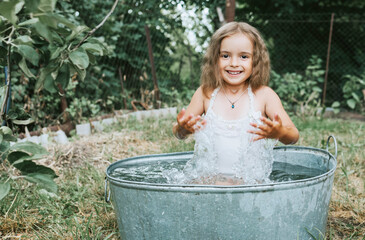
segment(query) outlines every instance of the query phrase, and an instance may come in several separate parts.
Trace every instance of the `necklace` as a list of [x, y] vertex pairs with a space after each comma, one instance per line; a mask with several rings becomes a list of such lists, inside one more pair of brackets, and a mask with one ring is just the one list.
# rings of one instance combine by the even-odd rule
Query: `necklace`
[[226, 98], [231, 104], [231, 108], [233, 109], [235, 108], [235, 104], [243, 95], [247, 90], [249, 88], [246, 88], [246, 90], [242, 92], [240, 96], [234, 101], [231, 101], [226, 94], [225, 90], [223, 87], [223, 91]]

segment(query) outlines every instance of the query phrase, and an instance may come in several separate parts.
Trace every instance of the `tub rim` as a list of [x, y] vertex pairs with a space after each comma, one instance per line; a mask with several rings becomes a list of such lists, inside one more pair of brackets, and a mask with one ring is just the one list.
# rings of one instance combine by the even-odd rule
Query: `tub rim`
[[105, 187], [106, 190], [108, 181], [113, 185], [125, 188], [156, 191], [167, 192], [172, 192], [217, 193], [228, 193], [251, 192], [255, 192], [259, 191], [263, 192], [268, 191], [281, 190], [294, 188], [304, 187], [320, 183], [325, 181], [329, 178], [333, 176], [337, 166], [337, 159], [327, 150], [312, 147], [296, 146], [278, 146], [273, 148], [276, 151], [299, 150], [304, 150], [308, 152], [319, 152], [326, 155], [330, 158], [326, 161], [330, 162], [333, 158], [333, 167], [324, 173], [310, 178], [282, 182], [258, 184], [242, 185], [231, 185], [227, 186], [219, 185], [189, 184], [178, 184], [156, 183], [138, 182], [119, 179], [110, 176], [109, 173], [113, 167], [121, 162], [154, 157], [162, 157], [167, 158], [172, 155], [176, 156], [193, 154], [193, 151], [180, 152], [156, 154], [144, 155], [122, 159], [110, 164], [106, 170]]

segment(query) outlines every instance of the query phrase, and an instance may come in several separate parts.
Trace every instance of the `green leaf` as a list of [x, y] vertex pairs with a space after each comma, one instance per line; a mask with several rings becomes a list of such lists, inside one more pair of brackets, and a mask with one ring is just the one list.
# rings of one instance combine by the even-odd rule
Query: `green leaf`
[[43, 12], [53, 12], [55, 9], [55, 7], [57, 0], [40, 0], [39, 2], [38, 9]]
[[100, 45], [92, 43], [86, 43], [81, 46], [81, 47], [87, 51], [91, 53], [96, 53], [100, 55], [101, 56], [103, 56], [103, 49]]
[[2, 142], [2, 140], [9, 141], [16, 141], [17, 139], [13, 136], [13, 132], [12, 131], [9, 127], [5, 126], [1, 126], [3, 127], [0, 127], [0, 131], [2, 138], [0, 142]]
[[35, 66], [37, 66], [38, 65], [39, 57], [38, 53], [31, 47], [27, 45], [16, 45], [16, 51], [21, 54], [24, 58], [30, 62]]
[[57, 93], [57, 90], [55, 85], [55, 81], [50, 73], [48, 76], [46, 76], [44, 84], [44, 89], [48, 91], [50, 93]]
[[91, 65], [95, 65], [96, 63], [96, 59], [95, 55], [91, 54], [92, 53], [87, 52], [89, 59], [89, 61]]
[[1, 15], [7, 19], [10, 22], [15, 25], [18, 19], [18, 18], [16, 15], [24, 5], [24, 1], [22, 0], [13, 0], [11, 1], [5, 2], [1, 2], [0, 5], [0, 15]]
[[53, 176], [53, 178], [57, 177], [57, 176], [54, 171], [50, 168], [42, 165], [38, 165], [32, 161], [30, 160], [26, 160], [22, 161], [17, 161], [12, 165], [22, 172], [23, 175], [26, 175], [32, 173], [37, 173], [46, 174], [52, 176]]
[[9, 141], [16, 142], [17, 140], [17, 138], [11, 135], [4, 135], [3, 139], [4, 137], [4, 140]]
[[26, 0], [25, 3], [25, 10], [26, 8], [28, 12], [38, 12], [37, 9], [40, 0]]
[[40, 187], [45, 189], [51, 192], [57, 192], [57, 185], [54, 181], [53, 178], [54, 177], [47, 174], [33, 173], [25, 175], [25, 178], [27, 181], [35, 183], [39, 185]]
[[60, 15], [53, 13], [48, 13], [47, 16], [54, 18], [56, 21], [63, 24], [72, 30], [74, 30], [78, 27], [77, 26], [67, 19]]
[[77, 66], [80, 69], [85, 69], [88, 67], [89, 63], [89, 59], [87, 54], [83, 48], [78, 48], [78, 49], [74, 51], [69, 54], [69, 57], [73, 64]]
[[[43, 156], [48, 154], [47, 150], [43, 147], [37, 144], [30, 142], [21, 142], [13, 145], [10, 149], [11, 153], [12, 152], [18, 151], [26, 153], [30, 155], [39, 156], [43, 157]], [[34, 159], [36, 158], [31, 158]]]
[[52, 35], [48, 27], [42, 23], [40, 22], [38, 22], [34, 24], [35, 29], [38, 33], [38, 34], [51, 43], [52, 43], [53, 37], [52, 39]]
[[44, 24], [52, 28], [56, 29], [58, 26], [58, 21], [50, 15], [46, 14], [45, 15], [39, 16], [39, 21]]
[[75, 38], [77, 36], [83, 32], [88, 30], [89, 28], [85, 26], [77, 26], [72, 32], [66, 39], [67, 42], [69, 42]]
[[340, 107], [340, 103], [337, 101], [336, 101], [332, 103], [331, 107], [334, 108]]
[[1, 126], [0, 129], [1, 132], [5, 135], [12, 135], [13, 133], [11, 129], [9, 127], [5, 126]]
[[63, 51], [66, 49], [67, 45], [64, 45], [66, 46], [55, 48], [49, 48], [49, 49], [51, 52], [51, 56], [50, 60], [52, 60], [58, 58], [62, 52]]
[[347, 104], [351, 109], [355, 109], [356, 104], [355, 100], [351, 99], [349, 99], [348, 101], [347, 99]]
[[39, 145], [31, 142], [26, 141], [28, 142], [24, 142], [16, 143], [10, 147], [7, 156], [7, 158], [11, 164], [17, 164], [24, 161], [29, 160], [37, 160], [45, 157], [48, 153], [46, 149]]
[[32, 45], [34, 42], [30, 37], [26, 35], [23, 35], [18, 37], [12, 42], [17, 45], [23, 45], [21, 44], [32, 46]]
[[47, 76], [49, 76], [52, 72], [57, 71], [57, 70], [59, 67], [57, 63], [52, 61], [46, 66], [47, 67], [41, 68], [39, 77], [38, 77], [35, 88], [37, 92], [38, 91], [41, 90], [44, 86], [45, 81]]
[[61, 85], [64, 90], [68, 85], [70, 81], [70, 70], [68, 65], [66, 64], [64, 64], [60, 69], [56, 79], [56, 83], [62, 84]]
[[322, 91], [322, 89], [316, 86], [314, 86], [313, 89], [313, 91], [320, 92]]
[[15, 14], [18, 14], [22, 9], [24, 5], [24, 0], [22, 0], [18, 1], [18, 2], [15, 6]]
[[0, 147], [1, 159], [4, 160], [6, 159], [7, 155], [3, 153], [7, 152], [10, 147], [10, 143], [6, 141], [3, 141], [0, 145]]
[[0, 183], [0, 201], [9, 193], [10, 189], [11, 188], [9, 183], [7, 182], [5, 183]]
[[84, 69], [80, 69], [76, 67], [75, 66], [76, 73], [77, 71], [78, 78], [82, 81], [85, 79], [86, 75], [86, 70]]
[[39, 20], [38, 18], [32, 18], [30, 19], [25, 21], [18, 24], [18, 26], [21, 26], [32, 25], [40, 21]]
[[360, 100], [359, 96], [355, 93], [353, 91], [351, 94], [356, 101], [357, 102], [361, 101]]
[[33, 74], [29, 69], [27, 66], [25, 59], [26, 58], [21, 58], [23, 59], [19, 62], [19, 66], [26, 76], [30, 78], [34, 78], [34, 79], [36, 78]]

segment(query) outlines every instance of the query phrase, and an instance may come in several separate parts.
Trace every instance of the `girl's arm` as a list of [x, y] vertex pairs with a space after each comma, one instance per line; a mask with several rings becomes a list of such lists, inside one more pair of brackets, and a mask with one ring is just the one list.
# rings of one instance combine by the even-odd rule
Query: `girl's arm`
[[268, 118], [262, 117], [261, 120], [263, 123], [262, 125], [258, 125], [254, 123], [250, 123], [254, 127], [258, 130], [248, 132], [258, 135], [254, 139], [254, 141], [265, 138], [270, 138], [277, 139], [281, 142], [285, 144], [292, 144], [296, 143], [299, 137], [299, 133], [297, 129], [284, 109], [282, 105], [281, 101], [279, 97], [270, 87], [265, 87], [259, 91], [263, 91], [260, 94], [264, 103], [264, 111]]
[[206, 124], [206, 121], [204, 120], [201, 121], [201, 115], [205, 112], [204, 103], [204, 96], [201, 87], [199, 87], [194, 94], [189, 105], [185, 111], [184, 107], [178, 114], [177, 117], [177, 121], [174, 125], [172, 130], [174, 135], [179, 139], [185, 139], [189, 134], [193, 133], [198, 130], [204, 125]]

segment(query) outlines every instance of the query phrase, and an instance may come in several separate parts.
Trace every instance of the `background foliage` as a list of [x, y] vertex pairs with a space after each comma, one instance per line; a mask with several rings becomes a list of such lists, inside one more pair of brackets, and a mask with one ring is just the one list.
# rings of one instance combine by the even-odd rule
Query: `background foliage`
[[[84, 0], [77, 1], [57, 0], [49, 1], [39, 0], [25, 1], [17, 0], [12, 2], [22, 4], [21, 11], [12, 13], [19, 26], [13, 42], [12, 77], [12, 95], [13, 105], [24, 108], [37, 123], [32, 126], [41, 127], [66, 121], [63, 111], [67, 112], [72, 121], [77, 123], [98, 115], [121, 109], [132, 109], [131, 100], [141, 101], [151, 108], [155, 95], [148, 52], [145, 27], [149, 27], [160, 95], [160, 106], [186, 106], [194, 91], [199, 85], [201, 59], [211, 35], [221, 24], [216, 10], [219, 6], [224, 13], [225, 3], [217, 0], [196, 1], [130, 0], [120, 1], [118, 6], [110, 18], [101, 29], [95, 32], [94, 37], [76, 51], [72, 48], [77, 44], [86, 32], [101, 22], [110, 9], [114, 1]], [[271, 85], [292, 112], [300, 115], [304, 113], [303, 107], [296, 106], [306, 105], [306, 112], [320, 105], [323, 89], [323, 81], [326, 63], [331, 12], [335, 14], [328, 78], [326, 105], [363, 112], [365, 104], [362, 89], [364, 62], [364, 31], [363, 11], [364, 3], [360, 1], [313, 1], [309, 0], [293, 1], [258, 2], [250, 1], [236, 1], [236, 20], [249, 22], [261, 31], [268, 45], [272, 61], [273, 71]], [[0, 79], [6, 78], [4, 73], [6, 46], [4, 36], [10, 32], [2, 16], [0, 22], [1, 41], [0, 50]], [[316, 76], [312, 76], [300, 98], [295, 100], [285, 94], [309, 78], [308, 67], [317, 67]], [[67, 103], [67, 108], [61, 107], [64, 99]], [[357, 90], [350, 89], [354, 82]], [[7, 15], [5, 11], [0, 11], [0, 15]], [[313, 63], [313, 56], [318, 59]], [[34, 7], [41, 3], [42, 7]], [[57, 25], [56, 20], [62, 23]]]

